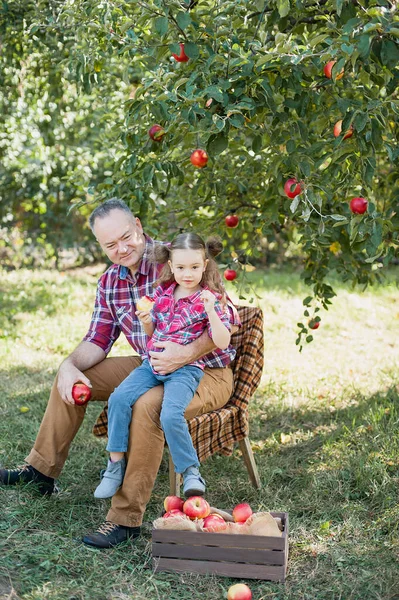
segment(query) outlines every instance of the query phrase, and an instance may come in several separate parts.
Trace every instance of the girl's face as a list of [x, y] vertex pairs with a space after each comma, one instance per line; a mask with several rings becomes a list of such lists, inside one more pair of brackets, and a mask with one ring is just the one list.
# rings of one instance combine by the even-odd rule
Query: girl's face
[[205, 259], [203, 250], [183, 249], [176, 250], [178, 249], [172, 251], [171, 258], [168, 262], [177, 284], [193, 294], [199, 287], [200, 282], [207, 265], [208, 260]]

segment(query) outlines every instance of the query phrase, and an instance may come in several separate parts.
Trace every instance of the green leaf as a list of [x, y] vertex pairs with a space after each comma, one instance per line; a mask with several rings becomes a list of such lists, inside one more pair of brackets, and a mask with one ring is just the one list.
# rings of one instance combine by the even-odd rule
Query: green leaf
[[252, 143], [252, 149], [255, 153], [259, 153], [259, 152], [262, 148], [262, 136], [260, 135], [258, 135], [254, 137]]
[[222, 103], [223, 101], [223, 94], [221, 90], [217, 87], [213, 85], [214, 86], [208, 86], [204, 91], [204, 95], [207, 95], [214, 99], [218, 102]]
[[369, 54], [372, 38], [373, 37], [366, 34], [360, 36], [359, 41], [357, 47], [359, 54], [362, 58], [366, 58]]
[[313, 337], [312, 335], [308, 335], [306, 338], [306, 342], [309, 343], [313, 341]]
[[392, 40], [384, 39], [382, 43], [381, 50], [381, 62], [385, 65], [390, 69], [392, 69], [399, 64], [399, 49], [397, 45]]
[[367, 112], [363, 112], [357, 114], [354, 120], [354, 127], [357, 132], [361, 132], [364, 128], [368, 120], [368, 114]]
[[333, 220], [338, 221], [346, 221], [347, 219], [348, 218], [342, 215], [336, 214], [331, 214], [330, 216]]
[[228, 144], [228, 140], [227, 136], [224, 133], [213, 135], [208, 139], [207, 148], [208, 153], [212, 156], [216, 156], [222, 152], [227, 148]]
[[194, 59], [198, 58], [199, 54], [199, 49], [197, 45], [195, 43], [191, 42], [185, 42], [184, 45], [184, 49], [186, 54], [190, 59]]
[[290, 10], [290, 1], [288, 0], [277, 0], [277, 7], [280, 17], [284, 17], [288, 15]]
[[168, 18], [166, 17], [158, 17], [154, 19], [154, 26], [155, 30], [161, 37], [167, 33], [168, 29]]
[[182, 30], [186, 29], [190, 24], [191, 22], [191, 18], [188, 12], [185, 12], [179, 11], [176, 16], [176, 20], [179, 26]]

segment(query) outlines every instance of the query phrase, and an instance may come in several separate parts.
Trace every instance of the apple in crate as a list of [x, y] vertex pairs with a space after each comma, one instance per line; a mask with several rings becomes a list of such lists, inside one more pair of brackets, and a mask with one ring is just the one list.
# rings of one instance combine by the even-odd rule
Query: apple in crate
[[175, 509], [182, 511], [183, 509], [184, 501], [180, 497], [171, 495], [171, 496], [166, 497], [164, 501], [164, 507], [166, 512], [171, 511]]
[[177, 509], [173, 509], [164, 513], [163, 518], [176, 517], [180, 516], [181, 517], [185, 517], [186, 515], [181, 510]]
[[227, 528], [227, 524], [225, 520], [219, 514], [212, 513], [205, 518], [203, 523], [204, 529], [210, 532], [217, 532], [225, 530]]
[[200, 496], [192, 496], [185, 501], [183, 507], [183, 512], [191, 519], [202, 519], [206, 517], [210, 514], [210, 506], [208, 502], [204, 498]]
[[252, 593], [249, 587], [245, 584], [240, 583], [231, 586], [228, 591], [227, 596], [227, 600], [252, 600]]
[[235, 522], [240, 523], [244, 523], [252, 514], [252, 510], [249, 504], [247, 503], [241, 503], [237, 505], [236, 505], [232, 513]]

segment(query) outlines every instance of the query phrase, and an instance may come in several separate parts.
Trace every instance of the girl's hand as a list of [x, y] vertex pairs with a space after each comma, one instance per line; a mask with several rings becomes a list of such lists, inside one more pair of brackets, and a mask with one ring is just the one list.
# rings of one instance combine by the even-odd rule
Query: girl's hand
[[152, 323], [151, 310], [143, 310], [141, 311], [136, 311], [136, 315], [141, 322], [147, 324]]
[[200, 295], [200, 297], [204, 304], [205, 311], [208, 313], [213, 309], [215, 304], [216, 298], [214, 294], [208, 290], [203, 290]]

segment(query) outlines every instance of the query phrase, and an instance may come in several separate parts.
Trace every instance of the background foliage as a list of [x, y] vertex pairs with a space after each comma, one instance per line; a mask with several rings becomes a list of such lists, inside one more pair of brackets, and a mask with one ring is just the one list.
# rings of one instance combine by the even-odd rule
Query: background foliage
[[[398, 142], [399, 16], [396, 2], [357, 0], [257, 0], [123, 1], [71, 0], [63, 2], [4, 2], [1, 10], [2, 68], [1, 94], [2, 119], [1, 215], [8, 232], [14, 224], [31, 237], [54, 247], [72, 243], [74, 227], [82, 228], [87, 206], [66, 215], [68, 207], [117, 195], [129, 201], [151, 234], [158, 236], [191, 226], [203, 233], [219, 231], [226, 240], [225, 260], [242, 272], [277, 248], [300, 245], [305, 258], [304, 277], [325, 306], [334, 293], [325, 278], [335, 269], [343, 279], [363, 283], [375, 280], [396, 254], [398, 242], [399, 156]], [[282, 185], [291, 176], [303, 181], [305, 190], [292, 201], [285, 196]], [[347, 203], [353, 196], [365, 196], [370, 203], [366, 215], [352, 216]], [[210, 159], [205, 169], [195, 169], [188, 159], [196, 147], [207, 149]], [[344, 133], [352, 124], [355, 133], [350, 139], [334, 138], [333, 125], [342, 118]], [[151, 142], [147, 130], [156, 122], [167, 130], [162, 142]], [[227, 231], [223, 218], [233, 211], [241, 218], [237, 229]], [[179, 64], [171, 55], [178, 51], [181, 42], [190, 61]], [[324, 77], [323, 66], [335, 59], [332, 80]]]

